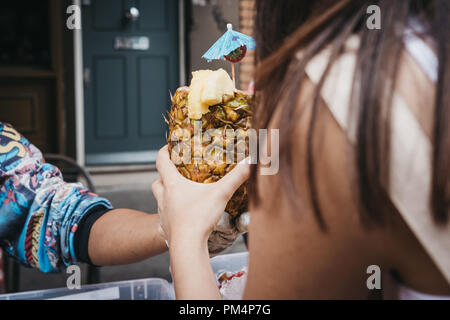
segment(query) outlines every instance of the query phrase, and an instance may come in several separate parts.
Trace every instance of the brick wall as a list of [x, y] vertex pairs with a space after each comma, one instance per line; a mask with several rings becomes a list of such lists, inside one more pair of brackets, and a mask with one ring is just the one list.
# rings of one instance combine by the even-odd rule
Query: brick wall
[[[254, 28], [255, 4], [255, 0], [240, 0], [240, 32], [254, 37], [253, 26]], [[244, 90], [247, 89], [248, 86], [253, 77], [254, 63], [254, 51], [248, 51], [244, 59], [240, 63], [240, 88]]]

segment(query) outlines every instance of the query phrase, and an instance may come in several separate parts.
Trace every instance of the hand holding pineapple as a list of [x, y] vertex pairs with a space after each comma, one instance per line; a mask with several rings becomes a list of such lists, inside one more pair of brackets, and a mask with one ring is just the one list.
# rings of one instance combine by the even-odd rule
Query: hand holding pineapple
[[245, 182], [249, 176], [249, 161], [244, 160], [249, 154], [249, 133], [252, 112], [250, 108], [253, 95], [235, 89], [234, 63], [243, 58], [247, 49], [253, 50], [256, 42], [250, 37], [232, 30], [232, 25], [228, 24], [226, 33], [202, 56], [208, 60], [228, 58], [232, 63], [232, 80], [223, 68], [215, 71], [203, 70], [193, 72], [193, 78], [189, 88], [183, 87], [176, 90], [167, 122], [169, 126], [168, 147], [160, 150], [157, 166], [162, 178], [151, 186], [158, 202], [162, 232], [168, 241], [172, 271], [177, 298], [184, 298], [183, 292], [189, 292], [189, 297], [204, 298], [221, 298], [209, 260], [209, 256], [219, 253], [232, 244], [238, 235], [246, 231], [249, 220], [247, 211], [248, 203], [247, 190]]
[[248, 179], [249, 173], [249, 166], [246, 161], [239, 163], [231, 172], [215, 183], [207, 184], [195, 182], [187, 179], [180, 174], [175, 165], [170, 161], [167, 145], [159, 151], [156, 165], [161, 178], [152, 184], [152, 190], [157, 200], [161, 226], [164, 233], [169, 243], [169, 247], [181, 245], [188, 243], [194, 243], [206, 246], [207, 240], [223, 213], [228, 202], [235, 191]]
[[[248, 155], [248, 146], [247, 131], [250, 127], [251, 113], [250, 106], [253, 95], [236, 90], [232, 81], [224, 69], [214, 71], [210, 70], [195, 71], [190, 86], [177, 89], [172, 99], [172, 105], [167, 122], [169, 127], [168, 144], [169, 156], [178, 170], [184, 177], [197, 183], [208, 184], [216, 182], [233, 171], [237, 163]], [[248, 215], [241, 215], [247, 211], [248, 204], [246, 184], [242, 181], [242, 185], [236, 187], [225, 208], [221, 208], [222, 218], [210, 236], [208, 241], [210, 254], [216, 254], [222, 251], [232, 244], [239, 234], [246, 232], [246, 226], [248, 222]], [[199, 191], [207, 188], [199, 186]], [[179, 194], [179, 198], [186, 196]], [[208, 197], [207, 193], [202, 197]]]

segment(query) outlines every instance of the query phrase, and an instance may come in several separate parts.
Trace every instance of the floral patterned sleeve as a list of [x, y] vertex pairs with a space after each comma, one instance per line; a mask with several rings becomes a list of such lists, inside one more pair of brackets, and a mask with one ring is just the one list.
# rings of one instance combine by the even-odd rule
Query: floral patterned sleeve
[[67, 266], [77, 262], [74, 239], [80, 220], [92, 209], [103, 205], [107, 209], [113, 208], [109, 201], [90, 192], [79, 183], [69, 183], [65, 182], [59, 169], [45, 162], [40, 151], [10, 125], [0, 122], [0, 245], [12, 256], [18, 259], [22, 264], [39, 269], [43, 272], [56, 272]]

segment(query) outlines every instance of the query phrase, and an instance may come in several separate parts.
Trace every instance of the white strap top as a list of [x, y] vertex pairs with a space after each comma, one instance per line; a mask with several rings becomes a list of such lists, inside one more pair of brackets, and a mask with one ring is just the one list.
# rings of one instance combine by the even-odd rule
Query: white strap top
[[[393, 203], [413, 233], [429, 254], [446, 279], [450, 284], [450, 223], [446, 226], [437, 226], [433, 220], [429, 203], [431, 188], [431, 167], [432, 144], [403, 98], [398, 94], [394, 93], [392, 105], [391, 124], [392, 137], [391, 146], [390, 173], [390, 196]], [[356, 142], [356, 119], [349, 118], [350, 98], [352, 88], [353, 72], [357, 58], [354, 52], [359, 48], [359, 40], [358, 36], [352, 36], [346, 43], [347, 49], [332, 66], [323, 87], [321, 94], [329, 109], [340, 126], [346, 133], [351, 143]], [[415, 35], [410, 29], [405, 35], [405, 45], [409, 53], [421, 67], [429, 79], [436, 82], [437, 78], [438, 61], [436, 56], [424, 41]], [[315, 56], [306, 67], [306, 73], [313, 83], [318, 83], [326, 67], [330, 53], [329, 49]], [[419, 25], [412, 20], [412, 28]]]

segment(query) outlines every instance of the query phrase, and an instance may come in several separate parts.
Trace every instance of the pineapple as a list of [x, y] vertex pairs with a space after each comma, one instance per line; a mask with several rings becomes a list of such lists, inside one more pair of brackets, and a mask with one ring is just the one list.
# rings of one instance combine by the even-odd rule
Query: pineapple
[[[189, 87], [179, 87], [172, 98], [172, 105], [166, 121], [169, 126], [168, 145], [171, 158], [183, 176], [193, 181], [201, 183], [209, 183], [216, 182], [233, 169], [237, 163], [248, 155], [248, 146], [247, 131], [250, 127], [251, 117], [250, 107], [253, 96], [244, 92], [235, 90], [234, 85], [228, 74], [222, 69], [214, 71], [204, 70], [193, 72], [193, 78]], [[225, 211], [236, 218], [242, 213], [247, 211], [248, 202], [246, 185], [242, 184], [227, 204]]]

